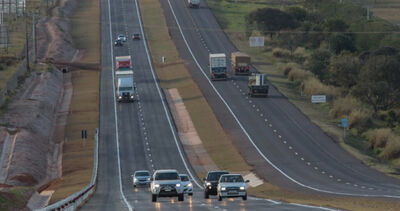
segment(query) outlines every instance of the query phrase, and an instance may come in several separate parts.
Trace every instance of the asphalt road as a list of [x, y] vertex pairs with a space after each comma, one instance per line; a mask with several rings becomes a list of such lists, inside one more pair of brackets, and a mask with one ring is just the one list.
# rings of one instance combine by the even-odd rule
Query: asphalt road
[[191, 74], [202, 91], [221, 124], [241, 153], [250, 164], [255, 166], [256, 173], [264, 179], [272, 183], [292, 190], [303, 191], [319, 194], [330, 194], [348, 196], [382, 197], [400, 200], [400, 181], [385, 175], [364, 165], [344, 150], [319, 128], [315, 125], [270, 84], [270, 93], [268, 98], [248, 98], [247, 93], [247, 77], [231, 75], [230, 80], [211, 82], [208, 78], [208, 59], [209, 53], [226, 53], [227, 57], [236, 49], [221, 29], [212, 13], [203, 0], [199, 9], [188, 9], [186, 0], [168, 0], [160, 1], [167, 17], [170, 32], [183, 58], [187, 61]]
[[[176, 169], [181, 173], [193, 174], [182, 150], [165, 100], [156, 80], [150, 62], [144, 40], [130, 40], [131, 35], [138, 32], [143, 35], [140, 25], [135, 0], [101, 0], [101, 61], [102, 65], [101, 78], [99, 160], [97, 191], [81, 209], [90, 210], [189, 210], [294, 210], [326, 209], [303, 205], [283, 203], [274, 201], [249, 197], [247, 201], [235, 199], [220, 202], [215, 199], [203, 200], [202, 189], [195, 185], [194, 197], [185, 196], [185, 202], [177, 202], [177, 198], [160, 198], [157, 203], [152, 203], [150, 194], [147, 188], [133, 188], [131, 176], [135, 170], [146, 169], [152, 171], [159, 169]], [[113, 79], [113, 71], [115, 64], [114, 56], [131, 55], [133, 59], [134, 78], [137, 89], [136, 102], [132, 103], [115, 103]], [[124, 34], [129, 38], [123, 47], [114, 47], [112, 43], [119, 34]], [[196, 178], [192, 179], [201, 184]]]

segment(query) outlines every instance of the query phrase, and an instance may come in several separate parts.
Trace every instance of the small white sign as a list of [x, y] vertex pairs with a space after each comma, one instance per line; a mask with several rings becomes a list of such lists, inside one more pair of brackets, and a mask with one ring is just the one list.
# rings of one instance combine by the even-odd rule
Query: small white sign
[[263, 47], [264, 45], [264, 37], [250, 37], [249, 39], [250, 47]]
[[326, 103], [326, 95], [312, 95], [311, 102], [314, 103]]

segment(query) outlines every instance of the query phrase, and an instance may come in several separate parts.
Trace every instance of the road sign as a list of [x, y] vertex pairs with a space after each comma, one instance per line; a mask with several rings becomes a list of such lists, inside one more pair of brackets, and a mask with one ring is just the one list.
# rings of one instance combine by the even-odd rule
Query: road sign
[[326, 95], [312, 95], [311, 102], [314, 103], [326, 103]]
[[344, 128], [348, 127], [348, 119], [346, 118], [342, 118], [342, 127]]
[[250, 37], [249, 39], [250, 47], [263, 47], [264, 45], [264, 37]]

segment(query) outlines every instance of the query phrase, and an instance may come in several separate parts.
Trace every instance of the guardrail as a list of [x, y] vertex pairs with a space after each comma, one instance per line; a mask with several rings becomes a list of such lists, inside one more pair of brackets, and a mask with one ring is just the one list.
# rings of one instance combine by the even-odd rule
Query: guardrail
[[93, 171], [91, 180], [90, 184], [83, 188], [79, 191], [73, 194], [66, 198], [48, 206], [39, 209], [35, 209], [35, 211], [60, 211], [62, 210], [67, 211], [71, 211], [75, 210], [84, 203], [95, 190], [95, 187], [97, 179], [98, 159], [98, 146], [99, 132], [98, 127], [95, 131], [94, 139], [95, 143], [94, 148], [94, 158]]

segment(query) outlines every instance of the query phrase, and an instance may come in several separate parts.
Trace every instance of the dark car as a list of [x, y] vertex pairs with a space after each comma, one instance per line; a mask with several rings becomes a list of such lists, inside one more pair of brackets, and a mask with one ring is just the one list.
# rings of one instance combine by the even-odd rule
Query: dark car
[[209, 195], [217, 195], [217, 190], [218, 182], [221, 176], [221, 175], [228, 174], [230, 173], [227, 171], [209, 171], [207, 175], [204, 179], [204, 198], [209, 198]]
[[133, 33], [132, 39], [135, 40], [140, 40], [141, 39], [140, 34], [136, 33], [134, 35]]

